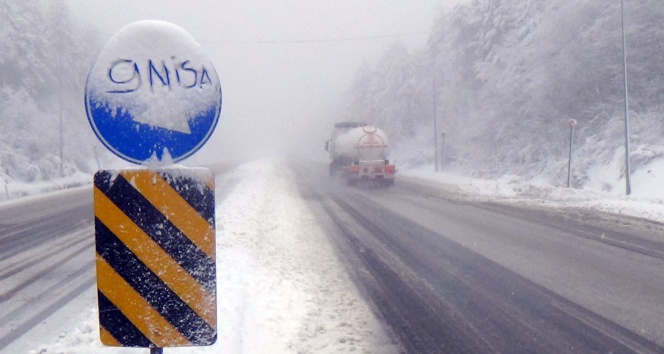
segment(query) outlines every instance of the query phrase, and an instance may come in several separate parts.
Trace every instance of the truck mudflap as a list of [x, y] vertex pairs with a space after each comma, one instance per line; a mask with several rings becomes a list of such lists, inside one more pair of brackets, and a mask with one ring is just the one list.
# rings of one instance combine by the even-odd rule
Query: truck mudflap
[[396, 172], [396, 168], [394, 164], [389, 164], [389, 160], [367, 160], [363, 161], [356, 161], [347, 167], [347, 176], [349, 184], [354, 184], [361, 181], [367, 181], [382, 184], [388, 186], [393, 185]]

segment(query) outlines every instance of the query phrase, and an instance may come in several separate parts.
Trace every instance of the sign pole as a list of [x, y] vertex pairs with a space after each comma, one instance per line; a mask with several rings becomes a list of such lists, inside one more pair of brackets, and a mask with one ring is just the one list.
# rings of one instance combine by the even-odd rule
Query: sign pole
[[445, 167], [445, 144], [446, 132], [444, 129], [441, 133], [442, 142], [441, 151], [441, 157], [440, 168], [442, 171]]
[[570, 129], [569, 151], [568, 165], [567, 186], [567, 188], [570, 188], [571, 173], [572, 151], [572, 144], [574, 133], [574, 129], [578, 122], [574, 119], [570, 119], [568, 122]]
[[[86, 113], [91, 127], [103, 145], [121, 159], [146, 167], [141, 169], [101, 170], [94, 175], [95, 254], [100, 341], [106, 346], [150, 348], [150, 354], [163, 354], [163, 347], [212, 346], [217, 340], [215, 181], [213, 172], [209, 168], [178, 167], [173, 164], [189, 157], [201, 148], [210, 137], [218, 121], [222, 103], [220, 82], [212, 63], [202, 51], [199, 44], [182, 28], [164, 21], [138, 21], [123, 27], [104, 47], [89, 72], [85, 90]], [[156, 45], [154, 38], [161, 38]]]

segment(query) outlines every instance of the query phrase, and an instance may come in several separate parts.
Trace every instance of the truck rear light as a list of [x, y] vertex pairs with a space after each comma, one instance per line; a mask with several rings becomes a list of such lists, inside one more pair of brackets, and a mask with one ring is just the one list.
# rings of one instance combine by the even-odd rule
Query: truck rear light
[[394, 174], [396, 172], [395, 165], [386, 165], [385, 168], [385, 173], [388, 174]]

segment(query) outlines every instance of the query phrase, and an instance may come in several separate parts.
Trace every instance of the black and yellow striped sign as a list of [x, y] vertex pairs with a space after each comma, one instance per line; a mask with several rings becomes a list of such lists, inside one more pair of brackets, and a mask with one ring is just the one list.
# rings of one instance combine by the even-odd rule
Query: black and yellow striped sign
[[210, 169], [182, 169], [99, 171], [94, 176], [94, 203], [98, 297], [101, 343], [110, 346], [145, 347], [200, 346], [214, 344], [217, 335], [214, 177]]

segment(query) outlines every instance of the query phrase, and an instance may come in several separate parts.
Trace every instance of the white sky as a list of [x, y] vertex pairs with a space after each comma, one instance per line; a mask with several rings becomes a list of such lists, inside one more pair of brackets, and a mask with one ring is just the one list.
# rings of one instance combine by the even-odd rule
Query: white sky
[[255, 0], [201, 1], [114, 0], [110, 1], [68, 0], [74, 16], [98, 27], [105, 40], [127, 23], [145, 19], [157, 19], [171, 22], [182, 27], [201, 43], [213, 62], [221, 80], [223, 95], [222, 113], [218, 127], [207, 145], [190, 160], [214, 158], [228, 160], [252, 150], [258, 153], [280, 151], [310, 151], [313, 158], [325, 158], [324, 141], [329, 135], [341, 94], [351, 85], [355, 72], [364, 60], [373, 66], [393, 38], [374, 38], [398, 34], [401, 41], [412, 48], [420, 48], [425, 44], [434, 19], [442, 9], [448, 9], [465, 0], [302, 0], [277, 1]]

